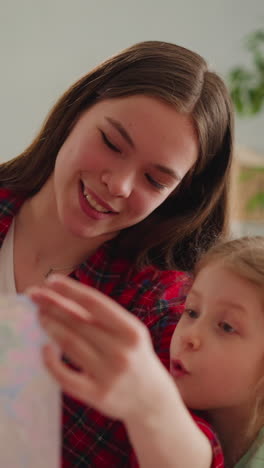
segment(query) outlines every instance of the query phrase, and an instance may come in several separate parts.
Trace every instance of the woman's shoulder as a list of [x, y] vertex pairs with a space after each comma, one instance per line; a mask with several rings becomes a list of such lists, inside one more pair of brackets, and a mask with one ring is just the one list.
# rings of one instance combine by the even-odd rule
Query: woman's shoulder
[[131, 284], [135, 284], [139, 286], [144, 289], [148, 290], [155, 294], [155, 292], [159, 294], [159, 296], [161, 292], [164, 300], [169, 300], [178, 296], [186, 295], [190, 287], [192, 281], [192, 277], [190, 273], [180, 270], [160, 270], [153, 266], [148, 266], [140, 271], [131, 276], [130, 281]]
[[0, 215], [4, 214], [7, 215], [13, 216], [24, 201], [24, 196], [20, 195], [12, 190], [4, 187], [3, 187], [0, 182]]
[[2, 245], [2, 243], [7, 233], [10, 226], [11, 226], [12, 220], [23, 202], [24, 198], [18, 195], [10, 189], [5, 188], [0, 186], [0, 248]]
[[110, 296], [126, 308], [132, 311], [138, 315], [141, 315], [141, 310], [144, 317], [150, 310], [152, 315], [155, 310], [160, 317], [170, 309], [175, 308], [183, 304], [191, 284], [191, 275], [186, 272], [179, 270], [161, 270], [153, 266], [148, 266], [139, 270], [134, 269], [132, 262], [117, 256], [115, 258], [107, 256], [107, 250], [103, 247], [98, 250], [81, 268], [76, 275], [78, 280], [85, 284], [92, 286], [100, 290], [104, 293]]
[[118, 255], [113, 256], [109, 254], [109, 246], [103, 246], [95, 252], [95, 254], [82, 264], [81, 268], [77, 275], [79, 280], [83, 283], [97, 287], [99, 289], [107, 289], [103, 292], [110, 294], [109, 286], [112, 284], [116, 289], [128, 289], [135, 288], [141, 291], [147, 291], [151, 294], [159, 294], [164, 291], [164, 299], [168, 299], [181, 293], [185, 295], [189, 288], [192, 280], [191, 274], [185, 271], [180, 270], [162, 270], [152, 265], [146, 266], [139, 269], [135, 268], [132, 261]]

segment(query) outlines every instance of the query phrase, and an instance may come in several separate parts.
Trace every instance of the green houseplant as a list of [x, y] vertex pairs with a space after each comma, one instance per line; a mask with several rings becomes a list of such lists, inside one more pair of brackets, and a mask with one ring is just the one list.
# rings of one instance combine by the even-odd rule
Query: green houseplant
[[260, 29], [248, 36], [246, 40], [245, 46], [252, 59], [252, 63], [251, 67], [241, 66], [236, 66], [230, 70], [228, 77], [231, 95], [237, 113], [242, 116], [253, 115], [257, 114], [264, 110], [264, 29]]
[[[228, 78], [229, 87], [235, 110], [240, 117], [258, 115], [264, 111], [264, 29], [259, 29], [247, 37], [245, 43], [245, 47], [251, 59], [251, 66], [245, 66], [243, 65], [234, 67], [229, 71]], [[247, 207], [248, 211], [253, 211], [257, 209], [262, 209], [264, 214], [264, 189], [259, 189], [257, 193], [248, 200]], [[241, 182], [245, 181], [245, 178], [251, 178], [258, 172], [264, 172], [264, 162], [262, 167], [249, 168], [241, 174]]]

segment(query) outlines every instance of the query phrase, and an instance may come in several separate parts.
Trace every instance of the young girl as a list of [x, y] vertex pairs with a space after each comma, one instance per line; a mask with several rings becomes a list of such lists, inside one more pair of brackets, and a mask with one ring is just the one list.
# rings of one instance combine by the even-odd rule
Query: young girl
[[[22, 292], [31, 285], [42, 285], [51, 272], [69, 275], [79, 282], [96, 288], [139, 317], [149, 329], [155, 350], [165, 365], [169, 365], [169, 342], [185, 298], [188, 277], [181, 269], [191, 269], [199, 252], [207, 250], [217, 236], [224, 235], [227, 228], [227, 202], [233, 138], [233, 113], [228, 93], [224, 84], [199, 55], [179, 46], [162, 42], [151, 41], [137, 44], [109, 59], [75, 83], [55, 105], [36, 139], [19, 157], [0, 165], [0, 293]], [[118, 421], [106, 417], [65, 394], [63, 401], [63, 467], [122, 467], [129, 465], [132, 449], [123, 425]]]
[[[45, 329], [75, 363], [83, 370], [79, 373], [65, 366], [50, 346], [45, 349], [45, 358], [47, 366], [66, 392], [98, 409], [109, 416], [123, 421], [136, 452], [140, 467], [145, 468], [199, 467], [204, 468], [215, 467], [240, 468], [245, 467], [260, 468], [264, 462], [264, 447], [262, 443], [264, 420], [264, 237], [238, 239], [217, 245], [201, 258], [195, 270], [194, 281], [187, 298], [184, 311], [172, 337], [170, 352], [170, 362], [171, 378], [155, 355], [146, 328], [134, 317], [125, 313], [117, 304], [91, 288], [87, 297], [87, 289], [73, 281], [59, 276], [51, 278], [46, 288], [31, 290], [31, 296], [40, 306], [42, 323]], [[222, 448], [212, 436], [210, 428], [201, 417], [212, 426], [220, 439]], [[191, 409], [191, 417], [185, 406]], [[222, 451], [225, 457], [225, 466]]]
[[[202, 411], [213, 426], [221, 440], [227, 467], [259, 467], [264, 465], [264, 446], [258, 448], [258, 443], [250, 449], [254, 439], [263, 437], [261, 430], [264, 425], [264, 345], [263, 337], [264, 323], [264, 236], [254, 238], [243, 238], [216, 246], [203, 256], [196, 268], [194, 282], [185, 305], [185, 311], [174, 333], [171, 344], [171, 372], [181, 396], [188, 407]], [[243, 455], [242, 461], [236, 464]]]

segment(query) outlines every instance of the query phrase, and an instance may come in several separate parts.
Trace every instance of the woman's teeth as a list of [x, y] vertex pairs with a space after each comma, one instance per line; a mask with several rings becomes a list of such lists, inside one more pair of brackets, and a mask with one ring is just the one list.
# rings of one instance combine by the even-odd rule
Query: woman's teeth
[[109, 213], [109, 210], [108, 210], [103, 207], [89, 194], [87, 194], [84, 190], [83, 192], [84, 196], [89, 203], [96, 211], [104, 213]]

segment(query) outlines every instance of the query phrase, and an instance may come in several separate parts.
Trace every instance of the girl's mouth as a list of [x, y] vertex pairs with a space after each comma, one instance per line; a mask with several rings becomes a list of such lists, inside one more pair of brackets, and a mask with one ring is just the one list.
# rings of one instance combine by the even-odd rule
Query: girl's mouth
[[182, 377], [189, 374], [189, 373], [180, 360], [172, 360], [170, 366], [170, 371], [173, 377]]

